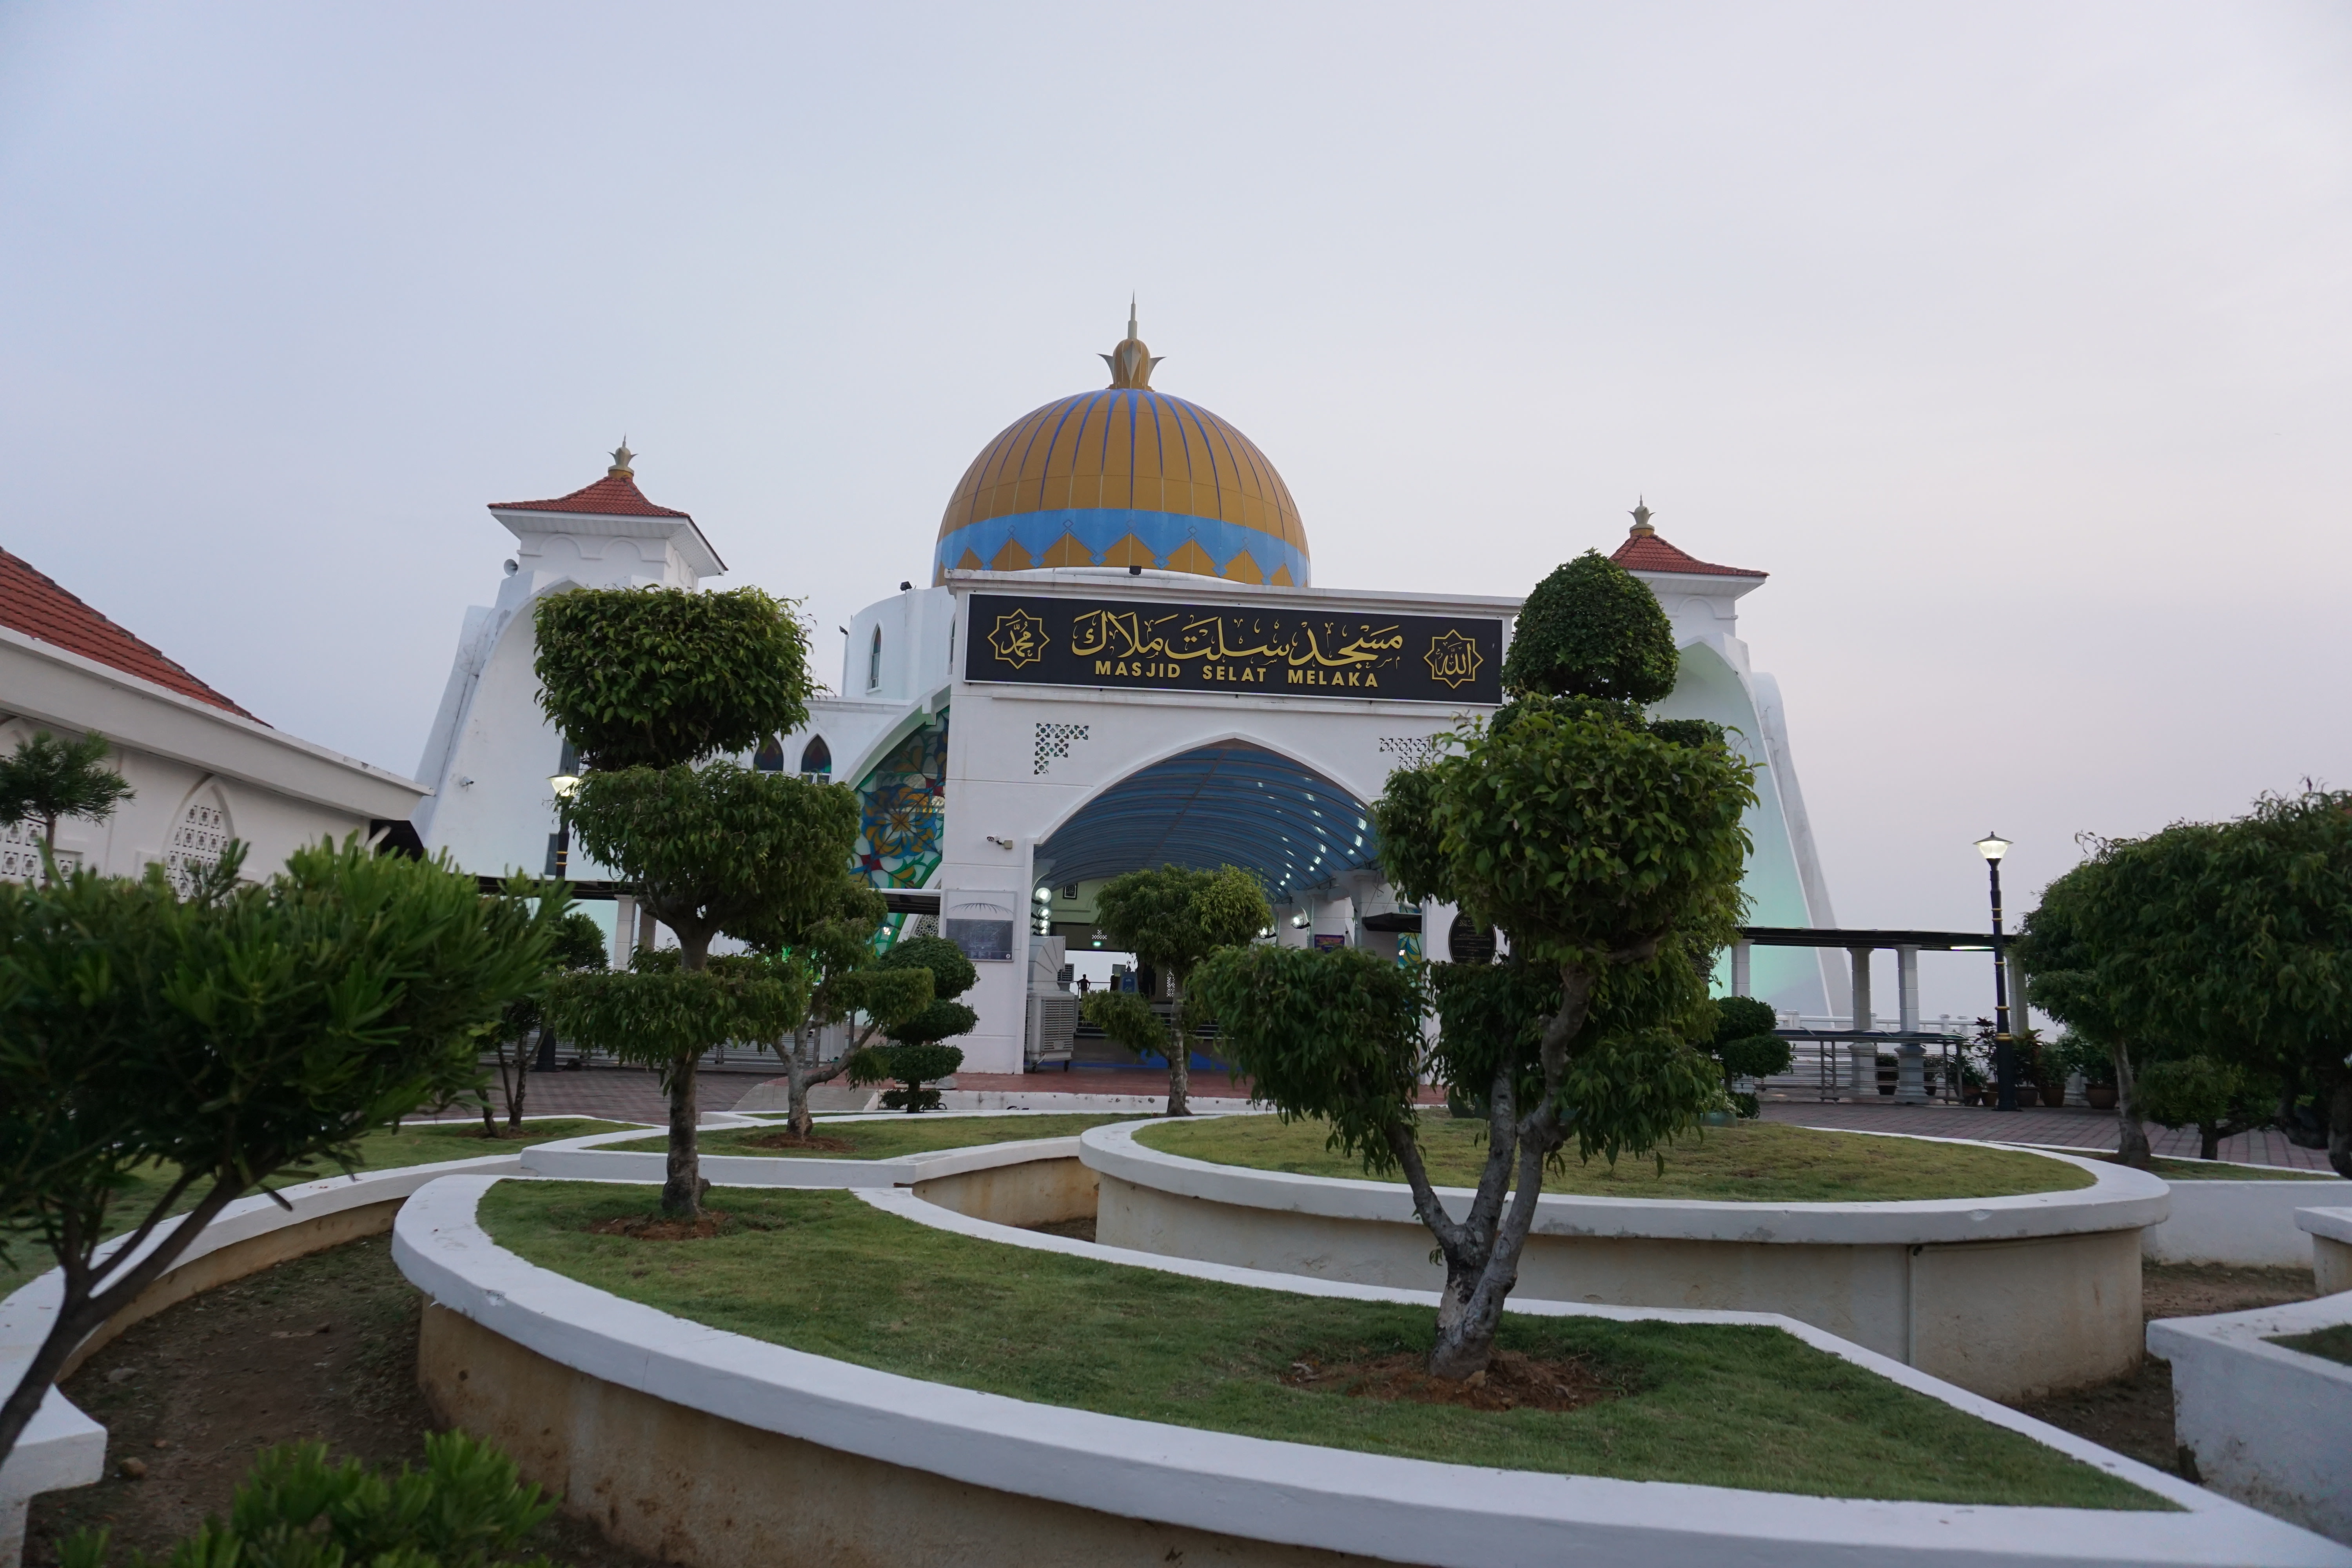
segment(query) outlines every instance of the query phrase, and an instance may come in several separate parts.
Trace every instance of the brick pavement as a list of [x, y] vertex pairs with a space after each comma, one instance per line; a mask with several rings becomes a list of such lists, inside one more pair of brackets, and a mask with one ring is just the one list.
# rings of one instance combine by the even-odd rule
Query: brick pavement
[[[1862, 1130], [2108, 1151], [2118, 1147], [2118, 1127], [2115, 1113], [2084, 1108], [2032, 1108], [2006, 1113], [1978, 1107], [1941, 1105], [1910, 1106], [1865, 1100], [1830, 1102], [1767, 1100], [1762, 1113], [1766, 1120], [1820, 1128]], [[2221, 1159], [2243, 1163], [2314, 1170], [2328, 1169], [2325, 1152], [2296, 1147], [2273, 1130], [2223, 1139], [2219, 1150]], [[2174, 1131], [2149, 1124], [2147, 1129], [2155, 1154], [2195, 1158], [2200, 1152], [2194, 1129]]]
[[[666, 1124], [668, 1108], [656, 1074], [652, 1069], [623, 1067], [596, 1067], [530, 1075], [525, 1107], [527, 1114], [583, 1116]], [[706, 1068], [698, 1073], [698, 1094], [704, 1110], [727, 1110], [754, 1086], [774, 1076], [772, 1068], [755, 1070]], [[441, 1120], [478, 1119], [479, 1112], [451, 1109]], [[499, 1104], [493, 1078], [492, 1104]]]

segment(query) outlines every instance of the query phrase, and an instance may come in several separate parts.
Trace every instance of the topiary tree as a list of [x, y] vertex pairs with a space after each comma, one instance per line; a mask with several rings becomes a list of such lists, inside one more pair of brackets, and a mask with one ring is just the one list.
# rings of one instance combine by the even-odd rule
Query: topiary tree
[[809, 689], [805, 631], [782, 604], [751, 589], [719, 595], [651, 589], [577, 590], [540, 602], [537, 624], [542, 706], [571, 740], [587, 770], [560, 809], [584, 851], [635, 885], [641, 907], [678, 937], [680, 973], [667, 977], [626, 973], [565, 980], [550, 1006], [561, 1031], [659, 1067], [670, 1104], [665, 1212], [690, 1218], [700, 1212], [696, 1058], [729, 1040], [772, 1041], [798, 1027], [808, 992], [805, 970], [744, 977], [725, 986], [704, 980], [711, 942], [723, 934], [771, 953], [793, 949], [839, 908], [838, 885], [858, 831], [858, 806], [852, 790], [703, 759], [803, 723]]
[[[541, 1005], [541, 997], [534, 994], [509, 1005], [497, 1041], [497, 1067], [509, 1131], [520, 1131], [524, 1116], [533, 1035], [542, 1051], [552, 1050], [554, 1031]], [[547, 978], [578, 971], [601, 971], [607, 967], [604, 935], [595, 921], [582, 912], [568, 913], [556, 933], [548, 962]], [[499, 1136], [488, 1095], [481, 1100], [485, 1136]]]
[[[2076, 1050], [2104, 1049], [2117, 1089], [2118, 1161], [2144, 1170], [2153, 1163], [2146, 1131], [2129, 1020], [2132, 1005], [2123, 990], [2119, 944], [2130, 942], [2128, 911], [2117, 903], [2117, 874], [2101, 845], [2089, 858], [2049, 884], [2008, 948], [2020, 989], [2033, 1005], [2064, 1025]], [[2160, 1043], [2142, 1037], [2141, 1051], [2161, 1049]], [[1991, 1020], [1979, 1020], [1979, 1037], [1991, 1035]]]
[[2276, 1118], [2281, 1089], [2275, 1078], [2249, 1071], [2244, 1066], [2218, 1061], [2200, 1052], [2183, 1058], [2151, 1062], [2142, 1069], [2137, 1079], [2141, 1111], [2147, 1118], [2172, 1130], [2193, 1126], [2199, 1130], [2201, 1159], [2219, 1159], [2219, 1142], [2224, 1138], [2270, 1125]]
[[1527, 597], [1500, 677], [1511, 691], [1533, 695], [1574, 696], [1645, 704], [1661, 700], [1672, 691], [1678, 675], [1678, 657], [1670, 622], [1647, 585], [1593, 550], [1557, 568]]
[[[184, 899], [157, 867], [139, 881], [78, 873], [39, 889], [0, 883], [0, 1240], [34, 1237], [58, 1261], [64, 1283], [47, 1334], [0, 1411], [0, 1459], [5, 1457], [69, 1354], [145, 1289], [234, 1199], [274, 1178], [309, 1179], [323, 1165], [354, 1166], [362, 1133], [480, 1086], [479, 1051], [509, 1003], [537, 988], [567, 907], [563, 893], [519, 882], [493, 899], [447, 864], [373, 855], [355, 838], [297, 850], [268, 882], [237, 885], [244, 847], [233, 843]], [[120, 1242], [100, 1254], [135, 1173], [157, 1163], [175, 1173]], [[194, 1205], [169, 1228], [164, 1218], [190, 1195]]]
[[1170, 1068], [1168, 1116], [1189, 1115], [1189, 1057], [1209, 1017], [1192, 994], [1191, 977], [1201, 963], [1220, 949], [1251, 942], [1270, 925], [1273, 914], [1257, 879], [1230, 864], [1211, 871], [1168, 865], [1127, 873], [1105, 882], [1097, 896], [1096, 925], [1115, 945], [1134, 952], [1141, 963], [1170, 977], [1178, 991], [1172, 1029], [1162, 1024], [1146, 998], [1130, 993], [1099, 992], [1082, 1001], [1081, 1012], [1116, 1042], [1140, 1055], [1161, 1052]]
[[72, 742], [61, 742], [45, 729], [19, 741], [12, 755], [0, 761], [0, 826], [32, 819], [43, 824], [43, 857], [53, 878], [56, 826], [61, 816], [102, 820], [136, 792], [106, 762], [111, 749], [103, 736], [92, 732]]
[[[845, 874], [837, 887], [835, 910], [815, 923], [794, 952], [808, 968], [814, 985], [803, 1026], [780, 1047], [788, 1082], [788, 1127], [794, 1137], [806, 1139], [814, 1133], [808, 1090], [848, 1071], [878, 1034], [893, 1025], [908, 1022], [933, 1001], [931, 971], [902, 962], [893, 966], [875, 943], [887, 911], [882, 896], [856, 874]], [[845, 1026], [844, 1048], [828, 1061], [820, 1059], [819, 1049], [824, 1029], [837, 1025]]]
[[[1711, 1037], [1715, 1023], [1703, 980], [1710, 957], [1735, 938], [1748, 837], [1740, 819], [1754, 799], [1751, 770], [1711, 729], [1647, 724], [1630, 697], [1654, 687], [1655, 660], [1625, 666], [1616, 647], [1590, 649], [1561, 635], [1548, 659], [1521, 658], [1521, 689], [1541, 679], [1567, 695], [1526, 695], [1423, 768], [1394, 774], [1375, 811], [1388, 876], [1407, 899], [1454, 901], [1470, 920], [1508, 937], [1509, 963], [1433, 967], [1429, 987], [1443, 1027], [1435, 1051], [1422, 1047], [1422, 993], [1403, 971], [1360, 953], [1252, 947], [1223, 952], [1203, 967], [1196, 986], [1223, 1026], [1226, 1054], [1283, 1116], [1316, 1116], [1373, 1174], [1402, 1171], [1447, 1270], [1429, 1370], [1455, 1381], [1484, 1371], [1533, 1218], [1544, 1173], [1573, 1138], [1581, 1157], [1652, 1152], [1724, 1102], [1721, 1067], [1688, 1042]], [[1487, 1106], [1487, 1159], [1466, 1214], [1454, 1217], [1431, 1183], [1418, 1145], [1417, 1088], [1424, 1073]], [[1627, 584], [1580, 561], [1546, 598], [1544, 618], [1572, 628], [1584, 601], [1600, 616], [1624, 616]]]
[[[1789, 1042], [1777, 1034], [1778, 1016], [1769, 1005], [1752, 997], [1730, 996], [1715, 1000], [1717, 1016], [1710, 1049], [1722, 1064], [1727, 1088], [1736, 1079], [1759, 1079], [1787, 1071], [1793, 1058]], [[1743, 1118], [1759, 1115], [1761, 1106], [1753, 1091], [1732, 1091], [1732, 1098]]]
[[806, 700], [813, 689], [805, 630], [784, 604], [752, 586], [720, 594], [659, 587], [571, 592], [543, 598], [536, 610], [536, 674], [542, 684], [542, 706], [589, 769], [666, 768], [756, 748], [772, 733], [792, 731], [806, 721]]
[[885, 974], [928, 976], [931, 999], [901, 1014], [882, 1027], [889, 1046], [864, 1049], [849, 1065], [853, 1082], [871, 1083], [895, 1079], [902, 1088], [884, 1093], [884, 1107], [913, 1112], [939, 1106], [940, 1094], [923, 1085], [952, 1075], [961, 1068], [962, 1051], [940, 1042], [970, 1033], [979, 1021], [973, 1008], [954, 999], [975, 985], [979, 973], [969, 957], [955, 943], [938, 937], [919, 936], [900, 941], [884, 954], [877, 968]]

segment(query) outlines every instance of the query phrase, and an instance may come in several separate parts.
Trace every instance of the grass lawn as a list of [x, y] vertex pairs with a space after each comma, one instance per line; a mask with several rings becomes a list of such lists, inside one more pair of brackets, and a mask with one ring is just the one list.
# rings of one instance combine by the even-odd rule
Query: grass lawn
[[2151, 1173], [2168, 1181], [2231, 1180], [2290, 1181], [2321, 1181], [2338, 1180], [2332, 1171], [2310, 1171], [2293, 1168], [2216, 1163], [2155, 1157], [2151, 1163]]
[[[410, 1125], [372, 1132], [361, 1142], [359, 1171], [381, 1170], [515, 1152], [530, 1143], [623, 1129], [631, 1124], [578, 1118], [527, 1121], [522, 1134], [496, 1141], [485, 1140], [479, 1121]], [[131, 1184], [110, 1205], [109, 1237], [133, 1229], [175, 1179], [176, 1169], [157, 1164], [133, 1172]], [[0, 1261], [0, 1298], [56, 1266], [55, 1260], [34, 1237], [11, 1237], [8, 1256]], [[202, 1183], [175, 1201], [169, 1212], [176, 1215], [194, 1206], [205, 1190]], [[339, 1167], [320, 1166], [318, 1176], [339, 1173]]]
[[730, 1219], [720, 1235], [695, 1241], [653, 1241], [591, 1231], [600, 1222], [646, 1215], [650, 1193], [583, 1183], [503, 1182], [485, 1194], [478, 1214], [499, 1243], [542, 1267], [697, 1322], [873, 1368], [1026, 1400], [1181, 1426], [1388, 1455], [1547, 1472], [1690, 1482], [1812, 1495], [2131, 1510], [2171, 1506], [2128, 1484], [1763, 1327], [1508, 1317], [1500, 1346], [1552, 1363], [1574, 1361], [1617, 1394], [1570, 1410], [1488, 1410], [1350, 1396], [1336, 1388], [1295, 1385], [1301, 1362], [1334, 1365], [1426, 1350], [1433, 1331], [1430, 1308], [1293, 1295], [992, 1243], [914, 1224], [836, 1191], [718, 1188], [710, 1201]]
[[[1563, 1164], [1547, 1174], [1545, 1192], [1576, 1195], [1766, 1202], [1883, 1201], [1996, 1196], [2077, 1189], [2094, 1184], [2095, 1176], [2078, 1167], [2033, 1154], [1977, 1146], [1827, 1131], [1776, 1123], [1752, 1121], [1705, 1130], [1666, 1149], [1664, 1175], [1648, 1157], [1580, 1163], [1570, 1144]], [[1275, 1117], [1230, 1117], [1157, 1124], [1139, 1134], [1139, 1142], [1160, 1152], [1210, 1162], [1317, 1176], [1365, 1179], [1360, 1162], [1325, 1146], [1328, 1126], [1319, 1121], [1282, 1122]], [[1433, 1181], [1441, 1186], [1475, 1187], [1486, 1153], [1486, 1122], [1435, 1113], [1421, 1117], [1420, 1142]]]
[[[1010, 1142], [1070, 1136], [1096, 1126], [1136, 1119], [1132, 1114], [1079, 1114], [992, 1117], [945, 1117], [914, 1114], [873, 1121], [816, 1122], [817, 1147], [778, 1146], [777, 1141], [788, 1135], [782, 1121], [765, 1128], [732, 1128], [698, 1133], [698, 1151], [706, 1154], [873, 1160]], [[658, 1152], [667, 1148], [666, 1135], [601, 1147], [635, 1152]]]
[[2294, 1336], [2274, 1337], [2268, 1342], [2294, 1351], [2343, 1363], [2352, 1366], [2352, 1323], [2336, 1325], [2309, 1333]]

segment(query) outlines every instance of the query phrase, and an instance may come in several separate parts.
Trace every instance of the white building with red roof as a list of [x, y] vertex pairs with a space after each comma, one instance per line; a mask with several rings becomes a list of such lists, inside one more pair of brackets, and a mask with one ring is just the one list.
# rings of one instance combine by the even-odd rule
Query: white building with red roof
[[[0, 752], [43, 730], [66, 739], [96, 732], [113, 746], [112, 762], [135, 792], [102, 822], [64, 817], [57, 826], [59, 861], [114, 875], [140, 875], [149, 864], [163, 863], [176, 874], [215, 860], [231, 837], [247, 844], [247, 874], [265, 876], [301, 845], [357, 834], [407, 839], [409, 820], [427, 791], [411, 780], [277, 731], [18, 557], [0, 552]], [[19, 824], [0, 830], [0, 875], [23, 880], [39, 874], [39, 825]]]

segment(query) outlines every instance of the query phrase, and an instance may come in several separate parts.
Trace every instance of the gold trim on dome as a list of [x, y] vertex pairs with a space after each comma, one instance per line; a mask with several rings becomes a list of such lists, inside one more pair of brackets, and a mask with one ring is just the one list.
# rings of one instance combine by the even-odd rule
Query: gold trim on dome
[[1245, 550], [1238, 552], [1226, 563], [1224, 570], [1219, 574], [1229, 580], [1262, 586], [1265, 580], [1264, 573], [1249, 552]]

